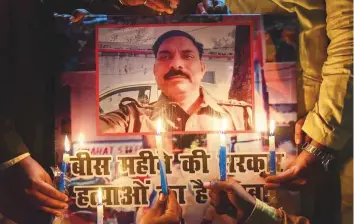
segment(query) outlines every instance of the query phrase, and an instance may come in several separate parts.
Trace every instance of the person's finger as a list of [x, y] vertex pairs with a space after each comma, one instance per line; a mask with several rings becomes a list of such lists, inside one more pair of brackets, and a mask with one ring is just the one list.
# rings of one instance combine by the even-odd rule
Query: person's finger
[[73, 13], [72, 14], [72, 18], [71, 16], [70, 20], [72, 23], [80, 22], [85, 16], [89, 14], [89, 12], [85, 9], [75, 9]]
[[67, 204], [63, 202], [49, 197], [45, 195], [38, 191], [25, 189], [25, 191], [28, 195], [32, 197], [33, 202], [37, 205], [41, 206], [45, 206], [50, 207], [56, 209], [65, 209], [69, 206]]
[[303, 143], [303, 139], [304, 135], [303, 137], [304, 134], [302, 130], [302, 127], [305, 121], [304, 119], [300, 119], [299, 122], [298, 120], [295, 126], [295, 137], [294, 135], [295, 140], [295, 144], [298, 145], [302, 144]]
[[199, 3], [198, 2], [197, 9], [197, 14], [207, 14], [207, 11], [205, 10], [203, 2]]
[[310, 143], [311, 141], [312, 140], [310, 136], [306, 135], [305, 136], [305, 141], [304, 142]]
[[235, 176], [229, 175], [227, 177], [227, 181], [231, 184], [238, 183], [236, 184], [240, 184], [242, 182], [238, 180], [234, 177]]
[[203, 187], [209, 189], [221, 191], [232, 191], [233, 189], [232, 180], [228, 181], [215, 181], [205, 182], [203, 183]]
[[219, 195], [220, 191], [212, 190], [210, 190], [208, 194], [210, 199], [210, 203], [214, 206], [216, 206], [220, 203], [220, 199]]
[[180, 223], [182, 215], [182, 210], [179, 205], [177, 201], [176, 193], [173, 191], [169, 190], [169, 193], [167, 202], [166, 209], [163, 214], [163, 215], [158, 218], [154, 223], [162, 224], [163, 223], [167, 223], [176, 224]]
[[280, 183], [270, 183], [272, 182], [268, 183], [266, 182], [264, 185], [265, 188], [268, 189], [275, 189], [280, 188]]
[[66, 201], [68, 201], [68, 197], [63, 193], [59, 191], [49, 184], [43, 181], [38, 181], [33, 185], [34, 189], [35, 189], [44, 194], [45, 195], [57, 200], [65, 202]]
[[213, 1], [211, 0], [203, 0], [204, 8], [206, 9], [207, 13], [212, 14], [214, 13], [214, 8]]
[[280, 188], [285, 189], [292, 191], [296, 191], [301, 189], [302, 188], [307, 184], [307, 180], [302, 178], [298, 178], [294, 180], [289, 182], [282, 183], [280, 184]]
[[164, 211], [166, 206], [167, 196], [162, 193], [160, 193], [158, 197], [158, 198], [155, 203], [150, 210], [150, 213], [154, 213], [156, 216], [160, 216]]
[[159, 8], [163, 10], [165, 12], [169, 14], [172, 14], [173, 12], [173, 11], [170, 7], [165, 1], [161, 0], [149, 0], [146, 2], [149, 2], [155, 5]]
[[160, 12], [164, 12], [166, 11], [162, 8], [160, 8], [150, 0], [147, 0], [144, 5], [147, 7], [148, 7], [156, 11]]
[[265, 180], [266, 183], [280, 183], [292, 180], [296, 178], [296, 172], [294, 167], [292, 167], [279, 174], [266, 177]]
[[40, 209], [45, 212], [52, 214], [56, 216], [62, 216], [62, 211], [60, 210], [55, 209], [48, 207], [44, 206], [40, 206]]
[[178, 212], [179, 208], [179, 205], [177, 201], [177, 197], [175, 192], [171, 190], [169, 190], [169, 193], [167, 203], [166, 209], [171, 211]]
[[285, 189], [291, 191], [298, 191], [302, 189], [308, 182], [306, 179], [300, 178], [293, 179], [295, 180], [279, 183], [265, 183], [264, 187], [267, 189], [280, 189], [278, 188]]
[[180, 1], [178, 0], [170, 0], [170, 6], [172, 9], [176, 9], [178, 6]]

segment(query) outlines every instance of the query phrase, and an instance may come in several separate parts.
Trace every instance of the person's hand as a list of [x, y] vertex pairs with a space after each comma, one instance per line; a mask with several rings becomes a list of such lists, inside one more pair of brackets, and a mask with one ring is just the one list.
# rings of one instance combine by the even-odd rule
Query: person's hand
[[[298, 156], [288, 167], [285, 171], [277, 175], [273, 176], [269, 176], [265, 178], [265, 187], [269, 189], [275, 189], [280, 187], [285, 189], [292, 190], [299, 190], [310, 182], [315, 182], [322, 177], [323, 172], [323, 168], [320, 164], [315, 156], [303, 150]], [[302, 131], [302, 127], [305, 121], [306, 117], [304, 117], [297, 122], [295, 128], [295, 135], [294, 137], [296, 146], [300, 146], [306, 142], [311, 144], [319, 148], [325, 147], [324, 146], [312, 139]]]
[[167, 1], [163, 0], [121, 0], [121, 1], [124, 5], [131, 6], [145, 5], [145, 6], [154, 10], [162, 13], [164, 12], [168, 14], [172, 14], [174, 9], [177, 8], [178, 5], [180, 0], [170, 0], [168, 4]]
[[71, 18], [70, 16], [70, 21], [73, 23], [78, 23], [84, 20], [85, 16], [91, 14], [85, 9], [75, 9], [73, 12]]
[[174, 192], [170, 190], [169, 191], [168, 197], [163, 194], [161, 192], [158, 199], [150, 210], [144, 215], [139, 223], [140, 224], [163, 224], [167, 223], [172, 224], [179, 224], [181, 220], [182, 214], [182, 210], [180, 206], [177, 201], [176, 197], [175, 192]]
[[6, 179], [10, 180], [11, 186], [10, 190], [13, 195], [14, 199], [26, 206], [30, 209], [39, 209], [45, 212], [58, 216], [62, 215], [62, 210], [68, 207], [66, 201], [68, 201], [68, 197], [53, 187], [52, 181], [50, 177], [46, 171], [32, 158], [29, 156], [22, 160], [13, 166], [9, 168], [7, 176], [9, 176]]
[[237, 214], [235, 214], [235, 219], [236, 217], [238, 222], [243, 223], [249, 217], [252, 212], [254, 208], [256, 203], [256, 199], [252, 196], [234, 179], [228, 177], [228, 181], [218, 181], [204, 182], [203, 185], [205, 188], [209, 189], [210, 203], [214, 206], [222, 206], [222, 204], [227, 204], [228, 202], [221, 198], [219, 194], [223, 191], [226, 192], [228, 199], [231, 203], [237, 210]]
[[199, 14], [226, 14], [228, 13], [228, 9], [225, 3], [225, 0], [204, 0], [200, 3], [198, 3], [196, 13]]

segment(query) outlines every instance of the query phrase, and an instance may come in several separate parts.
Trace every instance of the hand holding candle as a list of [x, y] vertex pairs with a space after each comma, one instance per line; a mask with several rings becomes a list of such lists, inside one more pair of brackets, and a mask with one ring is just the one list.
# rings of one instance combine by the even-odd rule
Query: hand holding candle
[[168, 195], [168, 186], [166, 174], [165, 162], [163, 149], [162, 142], [161, 130], [162, 128], [162, 120], [158, 118], [157, 123], [156, 144], [159, 161], [160, 176], [161, 182], [161, 186], [162, 192], [164, 195]]
[[[227, 124], [226, 123], [226, 118], [223, 118], [221, 121], [220, 145], [219, 154], [219, 165], [220, 177], [220, 181], [226, 181], [227, 179], [227, 167], [226, 162], [227, 158], [226, 141], [226, 136], [225, 132]], [[226, 191], [220, 191], [219, 195], [221, 203], [215, 208], [217, 213], [220, 214], [226, 214], [232, 217], [236, 214], [237, 214], [237, 210], [236, 208], [231, 202], [228, 198], [228, 195]]]

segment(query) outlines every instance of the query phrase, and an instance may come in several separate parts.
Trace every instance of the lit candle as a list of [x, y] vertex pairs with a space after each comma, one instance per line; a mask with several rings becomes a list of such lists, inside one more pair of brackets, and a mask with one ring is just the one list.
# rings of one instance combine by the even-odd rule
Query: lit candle
[[80, 149], [83, 149], [84, 148], [85, 138], [84, 134], [81, 132], [79, 134], [78, 140]]
[[97, 224], [103, 224], [104, 212], [104, 210], [102, 202], [102, 192], [100, 187], [98, 188], [97, 197]]
[[61, 165], [61, 172], [62, 172], [60, 176], [59, 183], [59, 187], [58, 185], [59, 191], [64, 192], [65, 190], [65, 175], [67, 171], [67, 167], [69, 162], [69, 157], [70, 157], [69, 153], [70, 149], [70, 143], [67, 136], [65, 136], [64, 149], [63, 157]]
[[222, 120], [222, 127], [220, 137], [220, 143], [219, 158], [220, 181], [225, 181], [226, 179], [226, 136], [224, 132], [225, 132], [226, 126], [226, 120], [224, 117]]
[[[275, 138], [274, 134], [275, 128], [275, 121], [273, 120], [270, 121], [269, 132], [269, 163], [270, 175], [275, 175], [276, 173], [276, 157]], [[279, 203], [279, 201], [277, 195], [277, 190], [268, 190], [268, 204], [272, 206], [277, 208], [282, 206]]]
[[274, 134], [275, 126], [275, 122], [276, 121], [272, 120], [270, 122], [270, 127], [269, 144], [269, 152], [270, 160], [269, 158], [270, 163], [269, 166], [271, 175], [275, 175], [276, 173], [276, 163], [275, 146], [275, 138]]
[[162, 142], [161, 130], [162, 128], [162, 120], [158, 118], [157, 123], [156, 144], [159, 161], [160, 176], [162, 193], [166, 195], [168, 195], [168, 186], [166, 174], [165, 162], [163, 149]]

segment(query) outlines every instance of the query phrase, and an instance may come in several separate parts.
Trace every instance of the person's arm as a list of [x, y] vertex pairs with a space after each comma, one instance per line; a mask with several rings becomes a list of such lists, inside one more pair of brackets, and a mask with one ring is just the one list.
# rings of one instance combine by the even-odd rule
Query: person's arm
[[128, 104], [127, 106], [121, 105], [120, 105], [119, 109], [99, 116], [99, 130], [103, 133], [122, 133], [127, 132], [128, 126], [129, 128], [130, 120], [132, 119], [131, 115], [131, 111], [135, 108], [131, 108]]
[[1, 119], [0, 120], [0, 171], [5, 169], [25, 158], [30, 155], [27, 147], [26, 146], [23, 142], [21, 137], [17, 133], [13, 124], [10, 120], [3, 118]]
[[[213, 206], [219, 207], [228, 203], [224, 200], [229, 200], [234, 207], [236, 208], [237, 212], [235, 215], [238, 223], [253, 224], [263, 223], [264, 224], [310, 224], [309, 220], [305, 217], [287, 214], [284, 210], [274, 208], [259, 200], [249, 194], [236, 180], [229, 177], [227, 181], [218, 181], [206, 182], [202, 185], [209, 190], [210, 202]], [[226, 192], [227, 198], [223, 197], [220, 197], [220, 191]]]
[[[314, 47], [324, 47], [322, 45], [311, 47], [312, 51], [306, 51], [302, 52], [300, 47], [300, 59], [302, 53], [308, 57], [302, 56], [304, 60], [312, 55], [314, 59], [310, 59], [306, 62], [301, 62], [304, 69], [303, 86], [304, 90], [309, 89], [303, 93], [306, 100], [315, 102], [313, 108], [304, 118], [299, 120], [295, 128], [295, 141], [297, 145], [307, 142], [320, 150], [325, 150], [326, 147], [336, 150], [341, 150], [352, 136], [353, 96], [352, 80], [353, 54], [352, 50], [353, 44], [353, 35], [352, 31], [353, 21], [353, 2], [350, 0], [337, 1], [333, 0], [326, 1], [327, 23], [323, 21], [318, 23], [326, 25], [327, 35], [330, 40], [327, 51], [328, 55], [322, 69], [322, 80], [314, 74], [312, 74], [313, 78], [304, 79], [311, 76], [310, 72], [315, 70], [316, 66], [318, 67], [320, 63], [321, 48]], [[267, 188], [276, 188], [282, 185], [289, 189], [294, 189], [307, 185], [306, 179], [320, 176], [322, 171], [315, 173], [312, 172], [316, 166], [317, 161], [321, 162], [315, 155], [304, 150], [299, 155], [286, 171], [278, 175], [270, 176], [265, 179]], [[320, 3], [311, 3], [303, 4], [309, 8], [321, 8]], [[319, 92], [316, 100], [316, 96], [317, 85], [308, 86], [310, 82], [319, 84]], [[318, 37], [312, 34], [312, 39], [317, 41]], [[323, 33], [320, 39], [326, 39]], [[322, 25], [317, 28], [321, 30]], [[313, 28], [311, 32], [317, 29]]]
[[304, 123], [303, 130], [307, 135], [320, 144], [336, 150], [341, 150], [352, 136], [353, 132], [353, 30], [353, 0], [344, 0], [340, 1], [334, 0], [326, 0], [327, 21], [326, 25], [327, 35], [330, 40], [327, 50], [328, 55], [322, 69], [322, 81], [320, 87], [319, 96], [313, 109], [308, 114]]
[[278, 223], [285, 224], [308, 224], [310, 223], [308, 219], [302, 216], [291, 215], [286, 213], [283, 209], [276, 209], [257, 199], [256, 200], [256, 204], [251, 214], [246, 221], [245, 224], [256, 224], [260, 223], [269, 224], [280, 224]]

